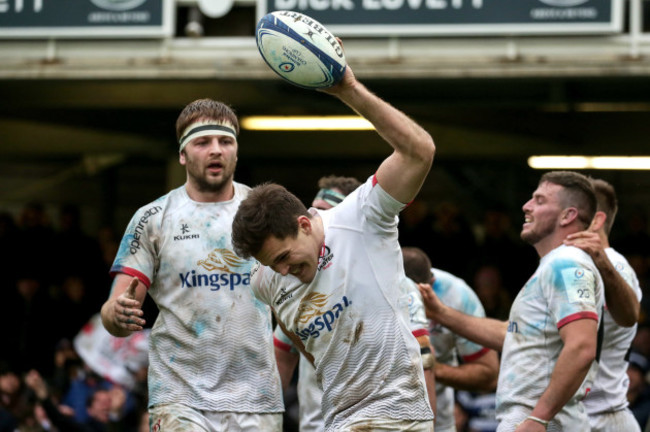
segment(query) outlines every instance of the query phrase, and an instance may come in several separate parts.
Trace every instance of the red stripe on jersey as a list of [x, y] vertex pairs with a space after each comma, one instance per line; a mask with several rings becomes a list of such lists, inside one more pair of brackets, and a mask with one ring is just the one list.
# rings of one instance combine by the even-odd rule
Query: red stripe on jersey
[[376, 172], [373, 176], [372, 183], [373, 188], [378, 182], [376, 174]]
[[134, 277], [138, 278], [149, 290], [151, 283], [148, 277], [141, 272], [137, 270], [128, 267], [116, 266], [111, 269], [110, 275], [114, 277], [118, 273], [122, 273]]
[[292, 346], [278, 339], [274, 336], [273, 340], [274, 346], [283, 351], [289, 352], [292, 350]]
[[429, 334], [427, 329], [415, 329], [417, 330], [413, 330], [412, 333], [416, 338], [422, 336], [428, 336], [428, 334]]
[[559, 329], [565, 325], [571, 322], [582, 319], [592, 319], [598, 322], [598, 317], [597, 313], [593, 312], [586, 311], [582, 311], [568, 316], [558, 322], [557, 327]]
[[484, 348], [473, 354], [465, 356], [462, 356], [463, 361], [466, 362], [470, 362], [475, 361], [486, 354], [490, 351], [489, 348]]

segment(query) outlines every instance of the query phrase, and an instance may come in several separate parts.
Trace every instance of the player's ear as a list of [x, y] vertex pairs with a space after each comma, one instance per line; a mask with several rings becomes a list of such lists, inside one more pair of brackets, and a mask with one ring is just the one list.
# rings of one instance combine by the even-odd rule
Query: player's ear
[[589, 228], [590, 231], [594, 232], [600, 230], [604, 225], [606, 221], [607, 217], [605, 213], [601, 211], [597, 211], [593, 219]]
[[560, 226], [564, 227], [570, 224], [575, 220], [577, 220], [579, 215], [578, 210], [574, 207], [568, 207], [563, 210], [561, 214], [560, 221]]
[[185, 152], [183, 149], [180, 153], [179, 151], [179, 162], [181, 165], [185, 165], [186, 163]]
[[304, 215], [300, 215], [297, 219], [298, 225], [299, 230], [303, 231], [303, 233], [307, 234], [307, 235], [311, 233], [312, 227], [310, 218]]

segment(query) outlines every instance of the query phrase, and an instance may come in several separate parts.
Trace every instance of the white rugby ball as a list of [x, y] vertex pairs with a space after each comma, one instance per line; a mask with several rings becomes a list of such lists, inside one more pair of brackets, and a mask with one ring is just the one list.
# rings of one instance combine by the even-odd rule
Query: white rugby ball
[[343, 77], [347, 65], [342, 47], [331, 33], [319, 22], [301, 13], [292, 11], [275, 11], [266, 15], [258, 22], [256, 30], [256, 41], [260, 54], [272, 70], [284, 79], [300, 87], [311, 89], [327, 88], [337, 84]]

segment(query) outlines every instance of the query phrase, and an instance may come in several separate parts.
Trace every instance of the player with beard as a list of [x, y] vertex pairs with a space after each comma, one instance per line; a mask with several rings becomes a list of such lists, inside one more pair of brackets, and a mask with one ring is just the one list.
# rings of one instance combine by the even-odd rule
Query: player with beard
[[508, 322], [467, 315], [445, 305], [438, 299], [429, 285], [420, 285], [428, 317], [467, 339], [502, 352], [496, 399], [496, 416], [499, 423], [497, 432], [578, 431], [590, 430], [589, 421], [581, 400], [589, 390], [596, 368], [598, 329], [603, 303], [603, 282], [596, 266], [589, 255], [577, 247], [563, 245], [567, 235], [583, 231], [589, 227], [596, 211], [597, 203], [595, 192], [588, 178], [575, 172], [556, 171], [544, 174], [531, 198], [523, 207], [525, 218], [521, 234], [522, 239], [534, 246], [540, 258], [539, 266], [513, 302]]
[[237, 159], [239, 123], [235, 114], [226, 104], [208, 99], [191, 102], [179, 115], [176, 125], [180, 163], [186, 167], [186, 184], [137, 210], [127, 228], [111, 270], [115, 277], [110, 297], [103, 306], [101, 313], [104, 326], [112, 334], [121, 338], [142, 329], [145, 324], [141, 308], [147, 292], [157, 304], [159, 313], [150, 335], [148, 379], [150, 422], [155, 431], [281, 431], [283, 406], [280, 381], [274, 359], [270, 309], [254, 298], [249, 287], [252, 261], [240, 258], [233, 251], [231, 241], [231, 223], [240, 203], [248, 194], [250, 188], [233, 180]]

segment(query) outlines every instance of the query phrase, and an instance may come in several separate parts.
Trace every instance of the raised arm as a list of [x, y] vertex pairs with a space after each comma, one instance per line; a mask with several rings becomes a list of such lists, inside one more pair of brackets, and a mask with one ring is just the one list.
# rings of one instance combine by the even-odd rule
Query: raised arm
[[582, 231], [568, 236], [564, 243], [581, 249], [589, 254], [594, 262], [603, 280], [605, 289], [605, 301], [607, 309], [617, 324], [626, 327], [630, 327], [637, 323], [639, 319], [640, 309], [640, 303], [633, 289], [617, 270], [609, 259], [604, 249], [602, 234], [590, 231]]
[[489, 318], [484, 318], [468, 315], [443, 304], [435, 294], [429, 284], [417, 284], [422, 296], [427, 317], [442, 325], [457, 334], [465, 338], [478, 344], [498, 351], [502, 350], [508, 326], [507, 322], [497, 320]]
[[337, 97], [362, 116], [372, 123], [379, 134], [394, 150], [392, 154], [382, 162], [376, 173], [377, 180], [383, 189], [399, 202], [408, 203], [417, 195], [430, 169], [434, 158], [435, 148], [432, 138], [425, 130], [402, 112], [395, 108], [372, 93], [356, 79], [349, 66], [343, 80], [336, 86], [322, 90]]
[[132, 332], [142, 330], [145, 323], [143, 317], [142, 305], [146, 296], [147, 288], [139, 279], [125, 274], [118, 273], [114, 280], [110, 297], [104, 304], [101, 309], [101, 314], [102, 322], [107, 331], [114, 336], [119, 337], [128, 337]]

